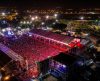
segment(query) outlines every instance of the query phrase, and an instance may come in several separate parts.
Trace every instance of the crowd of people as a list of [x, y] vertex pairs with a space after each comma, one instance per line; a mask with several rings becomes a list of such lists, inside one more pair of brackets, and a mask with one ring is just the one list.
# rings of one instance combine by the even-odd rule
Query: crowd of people
[[[15, 69], [13, 71], [14, 73], [19, 75], [19, 74], [25, 78], [26, 77], [36, 77], [40, 74], [39, 73], [37, 62], [39, 62], [51, 57], [54, 56], [58, 55], [61, 51], [62, 52], [61, 50], [54, 47], [55, 44], [56, 46], [56, 44], [55, 42], [53, 46], [53, 41], [51, 41], [51, 46], [49, 43], [48, 45], [48, 40], [46, 44], [46, 39], [45, 42], [41, 42], [41, 41], [36, 39], [34, 36], [35, 35], [23, 34], [23, 35], [18, 37], [18, 38], [13, 40], [12, 38], [2, 37], [1, 35], [0, 40], [1, 38], [0, 42], [2, 43], [12, 50], [17, 54], [23, 57], [25, 59], [21, 62], [17, 61], [16, 63], [15, 61], [15, 67], [14, 65]], [[67, 44], [68, 44], [75, 39], [72, 37], [66, 37], [62, 35], [51, 33], [53, 32], [48, 31], [33, 29], [35, 30], [30, 31], [34, 34], [37, 34], [51, 39], [66, 43]], [[63, 46], [63, 43], [60, 47], [59, 44], [57, 44], [60, 49], [62, 45]], [[68, 49], [67, 48], [67, 46], [65, 44], [64, 48]]]
[[54, 56], [58, 54], [59, 54], [60, 51], [58, 49], [54, 48], [53, 48], [50, 46], [40, 42], [36, 40], [34, 40], [34, 38], [27, 35], [22, 35], [21, 37], [15, 40], [10, 40], [12, 39], [5, 38], [6, 40], [6, 42], [3, 41], [2, 43], [4, 44], [9, 48], [15, 52], [20, 55], [24, 58], [24, 60], [23, 65], [21, 62], [21, 65], [18, 61], [16, 65], [17, 67], [15, 68], [21, 68], [17, 71], [21, 71], [19, 72], [23, 71], [24, 68], [24, 72], [26, 69], [27, 73], [25, 74], [29, 74], [26, 76], [31, 77], [33, 76], [34, 77], [38, 76], [38, 70], [36, 62], [38, 62], [46, 59], [52, 56]]

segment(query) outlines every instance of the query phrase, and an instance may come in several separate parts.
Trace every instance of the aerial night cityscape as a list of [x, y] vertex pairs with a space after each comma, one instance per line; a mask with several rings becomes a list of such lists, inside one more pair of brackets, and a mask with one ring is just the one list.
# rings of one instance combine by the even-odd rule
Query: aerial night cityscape
[[0, 81], [100, 81], [100, 4], [99, 0], [0, 0]]

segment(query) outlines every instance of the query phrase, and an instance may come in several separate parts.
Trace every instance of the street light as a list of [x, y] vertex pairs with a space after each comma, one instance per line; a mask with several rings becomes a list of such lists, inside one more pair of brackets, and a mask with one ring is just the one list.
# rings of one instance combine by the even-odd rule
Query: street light
[[30, 24], [29, 20], [28, 22], [27, 20], [27, 24]]
[[10, 75], [8, 75], [4, 77], [4, 81], [6, 81], [10, 79]]
[[35, 16], [35, 19], [38, 19], [38, 16]]
[[59, 14], [54, 14], [55, 19], [58, 15]]
[[33, 21], [36, 19], [33, 17], [30, 19]]
[[82, 16], [79, 18], [82, 20], [84, 20], [84, 17]]
[[58, 19], [56, 19], [56, 22], [58, 22]]
[[26, 24], [26, 21], [24, 21], [23, 24]]
[[17, 11], [15, 14], [18, 15]]
[[2, 29], [2, 32], [5, 32], [6, 30], [7, 29]]
[[5, 16], [6, 15], [3, 11], [2, 14], [2, 16]]
[[54, 25], [57, 23], [53, 22], [53, 26]]
[[43, 22], [40, 24], [44, 25], [46, 23]]
[[46, 19], [49, 19], [49, 15], [48, 16], [47, 14]]

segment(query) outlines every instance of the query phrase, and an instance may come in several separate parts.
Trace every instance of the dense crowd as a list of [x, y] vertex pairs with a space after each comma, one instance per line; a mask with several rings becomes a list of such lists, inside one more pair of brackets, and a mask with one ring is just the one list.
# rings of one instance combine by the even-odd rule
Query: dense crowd
[[[21, 63], [21, 66], [18, 62], [16, 69], [18, 67], [22, 68], [23, 67], [25, 68], [26, 65], [26, 69], [27, 71], [28, 77], [33, 77], [31, 76], [35, 77], [38, 76], [38, 72], [37, 68], [38, 70], [36, 62], [38, 62], [46, 59], [52, 56], [54, 56], [58, 54], [59, 54], [60, 51], [58, 49], [54, 48], [53, 48], [50, 46], [40, 42], [36, 40], [34, 40], [34, 38], [27, 35], [24, 35], [19, 38], [15, 40], [12, 40], [8, 38], [5, 38], [2, 43], [3, 43], [8, 47], [18, 54], [22, 56], [24, 59], [24, 63], [23, 61], [24, 65]], [[5, 39], [5, 43], [4, 41]], [[22, 70], [21, 68], [20, 70]], [[25, 64], [26, 63], [28, 64]]]
[[[61, 50], [56, 48], [58, 46], [58, 48], [62, 48], [60, 47], [67, 49], [67, 46], [63, 44], [64, 43], [65, 43], [70, 45], [71, 44], [72, 46], [71, 42], [75, 39], [72, 37], [70, 37], [57, 34], [53, 33], [49, 31], [40, 30], [34, 29], [35, 30], [30, 31], [34, 34], [40, 35], [54, 40], [57, 40], [56, 41], [52, 41], [51, 39], [51, 41], [51, 45], [47, 43], [50, 42], [50, 40], [48, 41], [49, 40], [44, 40], [45, 42], [40, 41], [41, 38], [42, 40], [41, 36], [39, 40], [34, 37], [34, 35], [25, 34], [24, 34], [20, 36], [16, 38], [18, 39], [14, 39], [7, 37], [2, 37], [1, 35], [0, 40], [1, 38], [0, 42], [2, 43], [12, 50], [17, 54], [23, 57], [25, 59], [21, 62], [17, 61], [17, 62], [13, 64], [15, 64], [14, 68], [15, 66], [15, 70], [13, 70], [15, 74], [17, 73], [19, 75], [23, 76], [24, 78], [29, 77], [37, 77], [39, 74], [38, 65], [37, 67], [37, 62], [39, 62], [51, 57], [54, 56], [58, 55], [61, 51], [62, 52]], [[58, 41], [63, 42], [63, 43], [60, 43], [62, 44], [57, 44], [59, 43]], [[73, 43], [74, 46], [75, 44]], [[58, 43], [55, 42], [57, 41], [57, 42]], [[54, 47], [55, 45], [56, 47]]]

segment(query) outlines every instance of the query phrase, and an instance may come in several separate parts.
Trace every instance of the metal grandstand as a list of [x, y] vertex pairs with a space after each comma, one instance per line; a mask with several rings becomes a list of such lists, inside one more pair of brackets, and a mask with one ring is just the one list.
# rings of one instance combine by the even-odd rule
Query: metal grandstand
[[23, 57], [22, 57], [9, 48], [8, 47], [1, 43], [0, 44], [0, 50], [4, 52], [6, 54], [13, 60], [17, 61], [18, 59], [19, 61], [23, 60]]

